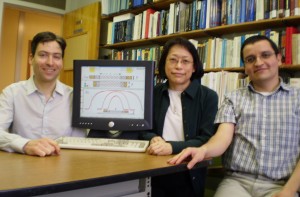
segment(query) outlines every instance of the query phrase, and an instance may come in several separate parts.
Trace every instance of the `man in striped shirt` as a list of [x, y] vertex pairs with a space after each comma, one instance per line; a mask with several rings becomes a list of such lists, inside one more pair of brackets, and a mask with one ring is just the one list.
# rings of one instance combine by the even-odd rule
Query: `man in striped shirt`
[[216, 116], [215, 123], [219, 125], [217, 132], [206, 144], [198, 148], [187, 148], [167, 162], [172, 164], [176, 164], [180, 163], [191, 155], [192, 159], [188, 164], [188, 168], [192, 168], [196, 163], [204, 159], [218, 156], [223, 154], [223, 164], [226, 171], [226, 176], [217, 189], [215, 196], [235, 196], [240, 197], [244, 196], [263, 197], [267, 196], [278, 197], [291, 197], [298, 196], [297, 191], [300, 187], [300, 164], [299, 160], [300, 146], [300, 89], [294, 88], [284, 83], [279, 76], [279, 67], [281, 64], [281, 55], [276, 45], [272, 40], [265, 36], [257, 35], [246, 39], [241, 48], [241, 57], [245, 65], [245, 72], [249, 76], [250, 82], [248, 86], [229, 93], [225, 98]]

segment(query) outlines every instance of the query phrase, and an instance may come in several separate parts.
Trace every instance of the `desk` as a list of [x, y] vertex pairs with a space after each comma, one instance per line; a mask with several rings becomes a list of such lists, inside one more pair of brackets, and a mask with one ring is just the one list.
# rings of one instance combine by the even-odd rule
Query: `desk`
[[[39, 157], [23, 155], [15, 153], [9, 153], [0, 151], [0, 175], [1, 179], [0, 184], [0, 196], [28, 196], [46, 194], [79, 189], [97, 186], [119, 182], [149, 177], [187, 170], [186, 165], [182, 164], [174, 166], [166, 163], [167, 159], [173, 156], [155, 156], [144, 153], [107, 152], [103, 151], [71, 150], [63, 149], [60, 156]], [[198, 164], [196, 167], [203, 167], [208, 165], [211, 161], [205, 161]]]

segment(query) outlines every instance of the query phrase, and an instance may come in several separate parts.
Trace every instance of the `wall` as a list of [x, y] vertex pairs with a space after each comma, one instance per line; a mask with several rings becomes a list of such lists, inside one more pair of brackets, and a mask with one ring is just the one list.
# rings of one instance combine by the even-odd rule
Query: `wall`
[[[18, 7], [34, 10], [44, 11], [46, 12], [58, 14], [63, 15], [65, 12], [65, 10], [55, 8], [46, 6], [40, 5], [34, 3], [26, 2], [18, 0], [0, 0], [0, 37], [1, 39], [2, 25], [3, 19], [3, 15], [4, 5], [12, 5]], [[66, 1], [70, 1], [72, 0], [68, 0]], [[0, 42], [1, 44], [1, 40], [0, 38]]]
[[66, 12], [69, 12], [78, 8], [80, 8], [87, 5], [95, 2], [99, 2], [100, 1], [101, 3], [101, 0], [66, 0]]
[[[27, 64], [28, 62], [28, 44], [30, 39], [34, 36], [36, 32], [50, 30], [61, 35], [62, 33], [62, 17], [65, 13], [95, 2], [99, 0], [66, 0], [66, 10], [59, 9], [55, 8], [19, 0], [0, 0], [0, 92], [6, 86], [17, 81], [26, 79], [28, 70]], [[4, 12], [4, 11], [9, 6], [9, 11]], [[4, 17], [9, 18], [6, 22]]]
[[[27, 78], [28, 66], [29, 43], [32, 38], [37, 32], [42, 31], [50, 30], [58, 34], [62, 35], [62, 26], [63, 24], [61, 11], [57, 13], [51, 12], [46, 12], [45, 6], [41, 6], [40, 9], [34, 5], [35, 8], [30, 8], [30, 5], [26, 4], [11, 4], [14, 0], [8, 2], [1, 1], [1, 24], [2, 26], [1, 30], [0, 49], [0, 93], [3, 88], [12, 83], [20, 80], [24, 80]], [[59, 10], [55, 9], [49, 8], [50, 11]]]

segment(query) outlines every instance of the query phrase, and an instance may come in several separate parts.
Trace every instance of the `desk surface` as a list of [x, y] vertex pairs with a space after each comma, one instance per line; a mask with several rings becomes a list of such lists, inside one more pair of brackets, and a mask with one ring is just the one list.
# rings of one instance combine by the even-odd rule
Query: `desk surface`
[[[0, 151], [0, 168], [1, 170], [0, 193], [20, 195], [34, 195], [64, 191], [87, 187], [89, 187], [142, 178], [183, 171], [187, 170], [186, 165], [182, 164], [175, 166], [167, 164], [167, 159], [173, 156], [155, 156], [144, 153], [107, 152], [103, 151], [72, 150], [63, 149], [60, 156], [39, 157], [23, 155], [15, 153], [9, 153]], [[211, 161], [207, 161], [197, 164], [197, 167], [207, 166]]]

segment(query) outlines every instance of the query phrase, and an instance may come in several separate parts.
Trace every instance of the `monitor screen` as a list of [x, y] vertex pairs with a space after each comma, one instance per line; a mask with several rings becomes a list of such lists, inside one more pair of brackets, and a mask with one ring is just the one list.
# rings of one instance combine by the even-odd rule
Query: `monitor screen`
[[72, 124], [76, 127], [86, 128], [95, 130], [114, 131], [135, 131], [152, 129], [153, 97], [154, 75], [154, 62], [150, 61], [106, 60], [74, 60], [74, 80], [73, 109]]

